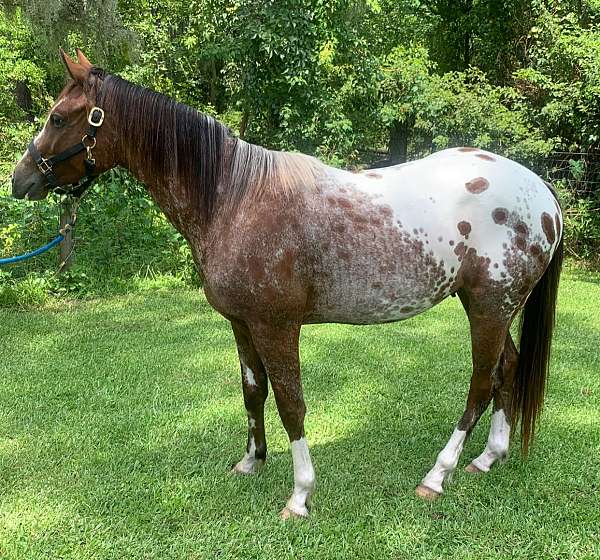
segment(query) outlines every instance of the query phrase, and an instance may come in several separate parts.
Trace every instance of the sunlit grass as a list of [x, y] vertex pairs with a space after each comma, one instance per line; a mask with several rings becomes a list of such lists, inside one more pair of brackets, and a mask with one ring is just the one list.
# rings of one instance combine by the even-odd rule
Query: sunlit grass
[[461, 468], [484, 448], [489, 422], [487, 414], [467, 445], [459, 468], [443, 499], [433, 505], [417, 501], [412, 492], [447, 439], [462, 410], [470, 376], [470, 357], [467, 322], [459, 303], [453, 298], [426, 314], [405, 323], [365, 327], [318, 325], [303, 329], [301, 353], [308, 413], [306, 427], [319, 480], [312, 517], [308, 522], [283, 524], [276, 516], [292, 488], [292, 472], [287, 440], [270, 396], [266, 410], [270, 459], [258, 477], [230, 477], [228, 467], [243, 454], [245, 421], [234, 342], [226, 321], [212, 311], [197, 291], [161, 290], [85, 302], [56, 305], [36, 311], [0, 311], [0, 558], [28, 559], [376, 558], [600, 558], [600, 276], [576, 271], [567, 273], [562, 284], [553, 367], [541, 429], [530, 460], [522, 461], [515, 450], [507, 463], [482, 477], [469, 476]]

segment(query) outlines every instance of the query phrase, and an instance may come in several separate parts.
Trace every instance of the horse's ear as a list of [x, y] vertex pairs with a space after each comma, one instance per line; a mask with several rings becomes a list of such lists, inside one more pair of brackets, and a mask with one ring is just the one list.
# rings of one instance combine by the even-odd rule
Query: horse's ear
[[79, 63], [87, 70], [92, 69], [93, 65], [79, 48], [76, 48], [76, 51]]
[[60, 47], [60, 54], [63, 61], [70, 75], [74, 81], [81, 84], [85, 79], [88, 73], [88, 69], [82, 65], [76, 62]]

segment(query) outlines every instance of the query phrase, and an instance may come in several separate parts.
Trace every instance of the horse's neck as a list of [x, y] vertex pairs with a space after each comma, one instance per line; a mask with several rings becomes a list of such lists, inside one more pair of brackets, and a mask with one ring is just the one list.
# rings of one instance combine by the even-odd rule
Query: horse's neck
[[205, 221], [202, 213], [185, 194], [184, 189], [178, 184], [176, 179], [169, 179], [152, 176], [148, 162], [136, 161], [124, 162], [124, 166], [140, 181], [146, 185], [151, 196], [173, 226], [188, 240], [194, 251], [201, 252], [207, 234]]

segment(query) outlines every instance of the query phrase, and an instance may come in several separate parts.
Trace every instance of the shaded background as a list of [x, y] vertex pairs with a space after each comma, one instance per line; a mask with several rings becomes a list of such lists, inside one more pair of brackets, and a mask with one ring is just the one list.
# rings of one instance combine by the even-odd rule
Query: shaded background
[[[376, 166], [400, 162], [451, 146], [473, 145], [511, 157], [558, 185], [566, 215], [568, 255], [580, 261], [597, 265], [600, 242], [600, 1], [359, 0], [355, 1], [293, 0], [264, 1], [250, 0], [110, 0], [91, 2], [68, 0], [3, 2], [0, 14], [0, 257], [19, 253], [44, 243], [56, 233], [58, 208], [52, 200], [37, 204], [9, 200], [9, 174], [65, 81], [65, 71], [56, 52], [61, 45], [73, 54], [77, 46], [95, 63], [219, 118], [244, 139], [273, 148], [311, 153], [331, 164], [347, 167]], [[40, 297], [46, 292], [79, 294], [129, 290], [139, 279], [169, 276], [188, 284], [196, 282], [187, 247], [145, 194], [144, 188], [120, 169], [104, 175], [81, 209], [75, 266], [64, 278], [56, 279], [57, 253], [0, 271], [0, 303], [14, 301], [16, 293]]]

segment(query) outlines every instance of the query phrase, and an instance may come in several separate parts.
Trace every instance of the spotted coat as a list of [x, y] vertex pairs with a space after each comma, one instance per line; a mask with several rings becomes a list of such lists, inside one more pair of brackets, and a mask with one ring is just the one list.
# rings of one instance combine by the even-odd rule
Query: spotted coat
[[[201, 267], [206, 271], [206, 291], [211, 302], [227, 316], [242, 314], [259, 299], [265, 299], [257, 308], [266, 315], [282, 313], [277, 301], [287, 301], [292, 293], [296, 299], [294, 310], [304, 323], [337, 322], [364, 324], [403, 320], [428, 309], [464, 286], [472, 291], [493, 284], [498, 312], [511, 316], [539, 279], [552, 255], [562, 231], [562, 216], [555, 198], [543, 180], [516, 162], [482, 150], [460, 148], [441, 151], [418, 161], [357, 174], [324, 166], [316, 182], [284, 199], [268, 199], [240, 209], [236, 218], [218, 230], [226, 233], [206, 246], [205, 254], [196, 254]], [[262, 203], [270, 208], [265, 214], [256, 207]]]

